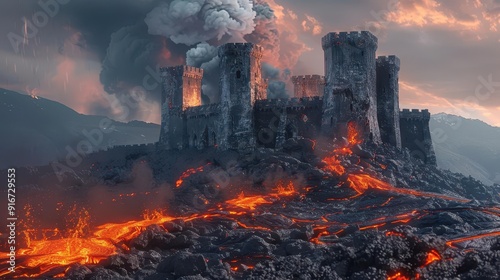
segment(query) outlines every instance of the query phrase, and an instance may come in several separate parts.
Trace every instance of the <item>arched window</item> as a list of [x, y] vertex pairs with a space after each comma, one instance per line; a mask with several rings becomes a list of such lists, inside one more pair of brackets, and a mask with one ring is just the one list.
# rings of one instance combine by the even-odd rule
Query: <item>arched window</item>
[[241, 72], [239, 69], [236, 73], [236, 78], [239, 79], [241, 78]]

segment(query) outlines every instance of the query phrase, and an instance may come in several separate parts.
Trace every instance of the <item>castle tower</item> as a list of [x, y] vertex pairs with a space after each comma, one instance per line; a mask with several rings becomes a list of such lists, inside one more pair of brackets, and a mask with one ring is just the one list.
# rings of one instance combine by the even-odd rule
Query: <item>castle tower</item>
[[261, 61], [263, 53], [262, 48], [250, 43], [230, 43], [219, 47], [220, 67], [221, 110], [222, 108], [221, 130], [219, 134], [221, 139], [219, 146], [222, 149], [242, 149], [255, 146], [254, 126], [253, 117], [253, 106], [256, 100], [267, 99], [267, 83], [262, 79], [261, 66]]
[[432, 143], [430, 130], [429, 128], [430, 114], [428, 110], [424, 110], [420, 111], [416, 109], [411, 110], [407, 109], [403, 109], [400, 113], [401, 136], [402, 148], [408, 148], [412, 157], [420, 159], [427, 164], [436, 165], [436, 158]]
[[324, 92], [324, 87], [325, 81], [324, 76], [316, 75], [307, 75], [305, 76], [292, 76], [291, 79], [294, 85], [294, 97], [299, 98], [319, 96], [322, 96]]
[[[376, 75], [376, 59], [375, 54], [378, 44], [377, 38], [368, 31], [352, 32], [329, 33], [321, 39], [325, 57], [325, 84], [322, 129], [324, 134], [347, 137], [348, 128], [354, 128], [364, 140], [371, 140], [376, 143], [381, 143], [380, 133], [377, 118]], [[348, 89], [352, 92], [352, 99], [349, 107], [341, 107], [342, 111], [334, 110], [334, 104], [345, 102], [345, 90], [338, 91], [339, 88]], [[344, 119], [346, 115], [355, 116], [349, 120]], [[338, 96], [335, 92], [343, 93]]]
[[399, 113], [399, 79], [400, 61], [398, 57], [392, 55], [390, 56], [379, 56], [377, 59], [376, 71], [377, 81], [377, 108], [378, 120], [381, 137], [382, 142], [390, 144], [401, 150], [400, 120]]
[[201, 83], [203, 76], [203, 69], [187, 66], [170, 67], [160, 68], [160, 74], [162, 81], [162, 120], [159, 144], [168, 149], [176, 148], [181, 149], [186, 147], [186, 138], [185, 140], [186, 131], [183, 111], [189, 107], [201, 106]]

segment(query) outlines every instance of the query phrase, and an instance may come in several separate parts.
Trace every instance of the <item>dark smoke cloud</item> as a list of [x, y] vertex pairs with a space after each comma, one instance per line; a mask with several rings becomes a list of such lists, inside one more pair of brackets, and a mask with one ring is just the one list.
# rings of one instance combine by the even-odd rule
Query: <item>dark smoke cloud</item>
[[162, 35], [179, 44], [193, 45], [202, 42], [212, 40], [220, 41], [225, 35], [235, 38], [250, 34], [254, 29], [254, 19], [256, 15], [250, 0], [174, 0], [174, 1], [162, 3], [151, 11], [147, 16], [145, 20], [149, 28], [150, 34], [157, 35]]
[[[152, 73], [146, 69], [154, 69], [158, 66], [171, 66], [185, 63], [206, 70], [202, 88], [204, 104], [219, 101], [219, 60], [216, 47], [227, 42], [249, 42], [261, 45], [265, 51], [264, 60], [277, 68], [281, 67], [279, 61], [280, 40], [274, 12], [264, 1], [261, 1], [239, 0], [189, 0], [185, 1], [175, 0], [87, 0], [85, 1], [71, 1], [61, 7], [60, 13], [51, 20], [50, 24], [65, 30], [64, 39], [61, 32], [51, 40], [51, 34], [43, 34], [41, 40], [54, 45], [53, 50], [55, 54], [71, 58], [81, 50], [90, 56], [81, 59], [94, 60], [96, 66], [90, 70], [94, 76], [98, 76], [104, 90], [113, 97], [129, 97], [132, 92], [138, 90], [144, 94], [149, 103], [160, 101], [160, 86], [152, 89], [144, 89], [144, 77]], [[112, 116], [117, 114], [108, 102], [94, 101], [90, 95], [85, 102], [85, 113]], [[23, 1], [14, 5], [24, 14], [30, 14], [40, 9], [36, 1]], [[282, 88], [278, 82], [284, 71], [280, 70], [280, 75], [270, 79], [270, 96], [281, 96]], [[141, 107], [131, 108], [128, 120], [139, 118]], [[11, 83], [16, 82], [13, 77], [4, 77]], [[101, 64], [101, 70], [99, 74], [97, 63]], [[101, 92], [100, 84], [95, 83]], [[79, 79], [74, 77], [70, 74], [70, 79]], [[78, 91], [71, 94], [83, 94]]]
[[[63, 25], [71, 27], [81, 32], [87, 44], [87, 48], [98, 55], [100, 59], [104, 59], [111, 39], [111, 35], [126, 26], [134, 25], [142, 21], [147, 13], [161, 1], [157, 0], [145, 0], [141, 1], [133, 0], [110, 0], [106, 1], [98, 0], [88, 0], [84, 1], [71, 1], [60, 9], [64, 13], [64, 17], [62, 17]], [[58, 15], [55, 19], [59, 19]]]
[[288, 98], [289, 96], [286, 89], [286, 81], [289, 77], [289, 70], [282, 71], [268, 63], [264, 62], [262, 65], [262, 73], [264, 78], [268, 80], [268, 87], [267, 94], [269, 99], [284, 98]]
[[147, 94], [143, 95], [149, 100], [158, 101], [161, 94], [161, 86], [150, 87], [144, 82], [147, 75], [152, 75], [148, 73], [148, 69], [155, 70], [157, 64], [164, 65], [168, 65], [171, 54], [167, 49], [165, 37], [148, 35], [146, 24], [138, 24], [124, 27], [112, 34], [110, 43], [105, 57], [102, 63], [102, 70], [100, 74], [100, 80], [103, 85], [106, 92], [117, 95], [117, 97], [125, 95], [130, 95], [132, 90], [137, 87], [147, 88]]
[[205, 104], [219, 102], [219, 76], [220, 74], [219, 65], [218, 48], [209, 44], [205, 42], [199, 44], [194, 48], [190, 49], [186, 54], [186, 64], [192, 66], [198, 67], [204, 69], [204, 75], [202, 83], [202, 91], [203, 103]]

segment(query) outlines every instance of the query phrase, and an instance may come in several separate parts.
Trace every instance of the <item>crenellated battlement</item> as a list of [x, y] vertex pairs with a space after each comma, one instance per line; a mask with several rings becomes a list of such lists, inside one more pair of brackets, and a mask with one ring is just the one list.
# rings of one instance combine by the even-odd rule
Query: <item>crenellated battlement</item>
[[219, 57], [227, 56], [230, 55], [234, 56], [235, 55], [243, 55], [243, 53], [254, 54], [261, 54], [263, 53], [263, 49], [259, 46], [256, 45], [252, 43], [228, 43], [219, 47], [218, 52]]
[[353, 31], [351, 32], [333, 32], [329, 33], [322, 38], [322, 46], [324, 50], [336, 45], [350, 44], [359, 48], [374, 47], [378, 46], [378, 38], [368, 31]]
[[185, 77], [189, 77], [197, 79], [202, 79], [203, 77], [204, 69], [186, 65], [178, 65], [180, 66], [162, 67], [160, 69], [160, 75], [163, 76], [170, 75], [180, 77], [180, 76]]
[[431, 117], [429, 110], [425, 109], [421, 110], [415, 109], [402, 109], [404, 110], [400, 111], [400, 118], [408, 119], [423, 120], [430, 120], [430, 115]]
[[185, 65], [160, 68], [162, 80], [162, 122], [158, 147], [165, 149], [205, 148], [212, 147], [222, 150], [232, 149], [246, 151], [259, 147], [282, 149], [286, 140], [298, 137], [340, 139], [348, 136], [349, 129], [353, 123], [359, 138], [366, 142], [391, 145], [399, 149], [408, 149], [412, 152], [424, 154], [426, 163], [435, 163], [429, 129], [430, 114], [428, 110], [399, 110], [399, 78], [400, 60], [396, 55], [376, 56], [378, 39], [370, 31], [334, 32], [326, 34], [321, 41], [324, 52], [325, 75], [297, 75], [290, 78], [294, 87], [293, 98], [267, 99], [267, 81], [262, 76], [262, 60], [264, 49], [252, 43], [227, 43], [218, 48], [220, 77], [219, 90], [219, 103], [201, 106], [203, 69]]
[[294, 84], [296, 83], [309, 82], [316, 82], [320, 83], [323, 82], [323, 84], [325, 80], [324, 76], [318, 75], [302, 75], [300, 76], [292, 76], [291, 79]]
[[385, 65], [383, 64], [389, 65], [393, 65], [397, 67], [399, 70], [400, 66], [400, 60], [397, 56], [393, 55], [388, 55], [390, 56], [378, 56], [376, 61], [378, 65]]

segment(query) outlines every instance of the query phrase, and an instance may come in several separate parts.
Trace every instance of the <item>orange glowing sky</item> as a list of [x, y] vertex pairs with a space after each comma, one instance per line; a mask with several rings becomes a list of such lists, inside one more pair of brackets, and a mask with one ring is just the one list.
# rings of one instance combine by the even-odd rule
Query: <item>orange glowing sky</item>
[[[278, 48], [265, 54], [265, 59], [277, 67], [290, 69], [293, 74], [323, 74], [323, 54], [320, 43], [321, 36], [331, 31], [369, 30], [379, 38], [378, 55], [396, 54], [401, 60], [400, 85], [400, 98], [401, 108], [428, 108], [433, 113], [445, 112], [482, 120], [492, 125], [500, 126], [500, 0], [378, 0], [356, 1], [334, 0], [260, 0], [255, 2], [266, 2], [274, 10], [275, 22], [281, 44]], [[144, 20], [145, 16], [156, 4], [150, 0], [138, 2], [130, 0], [120, 1], [120, 6], [113, 6], [114, 0], [103, 3], [95, 0], [87, 1], [75, 0], [69, 4], [44, 27], [22, 44], [23, 51], [16, 53], [7, 39], [0, 43], [0, 87], [35, 94], [61, 102], [79, 112], [89, 114], [104, 114], [116, 119], [121, 110], [110, 106], [113, 97], [106, 93], [102, 85], [100, 74], [111, 35], [122, 27]], [[28, 17], [40, 9], [36, 0], [1, 3], [0, 34], [7, 34], [11, 32], [21, 34], [24, 29], [24, 17]], [[156, 98], [148, 98], [128, 120], [135, 119], [158, 123], [160, 119], [160, 108]], [[157, 61], [174, 64], [182, 62], [182, 51], [175, 45], [165, 45]]]

